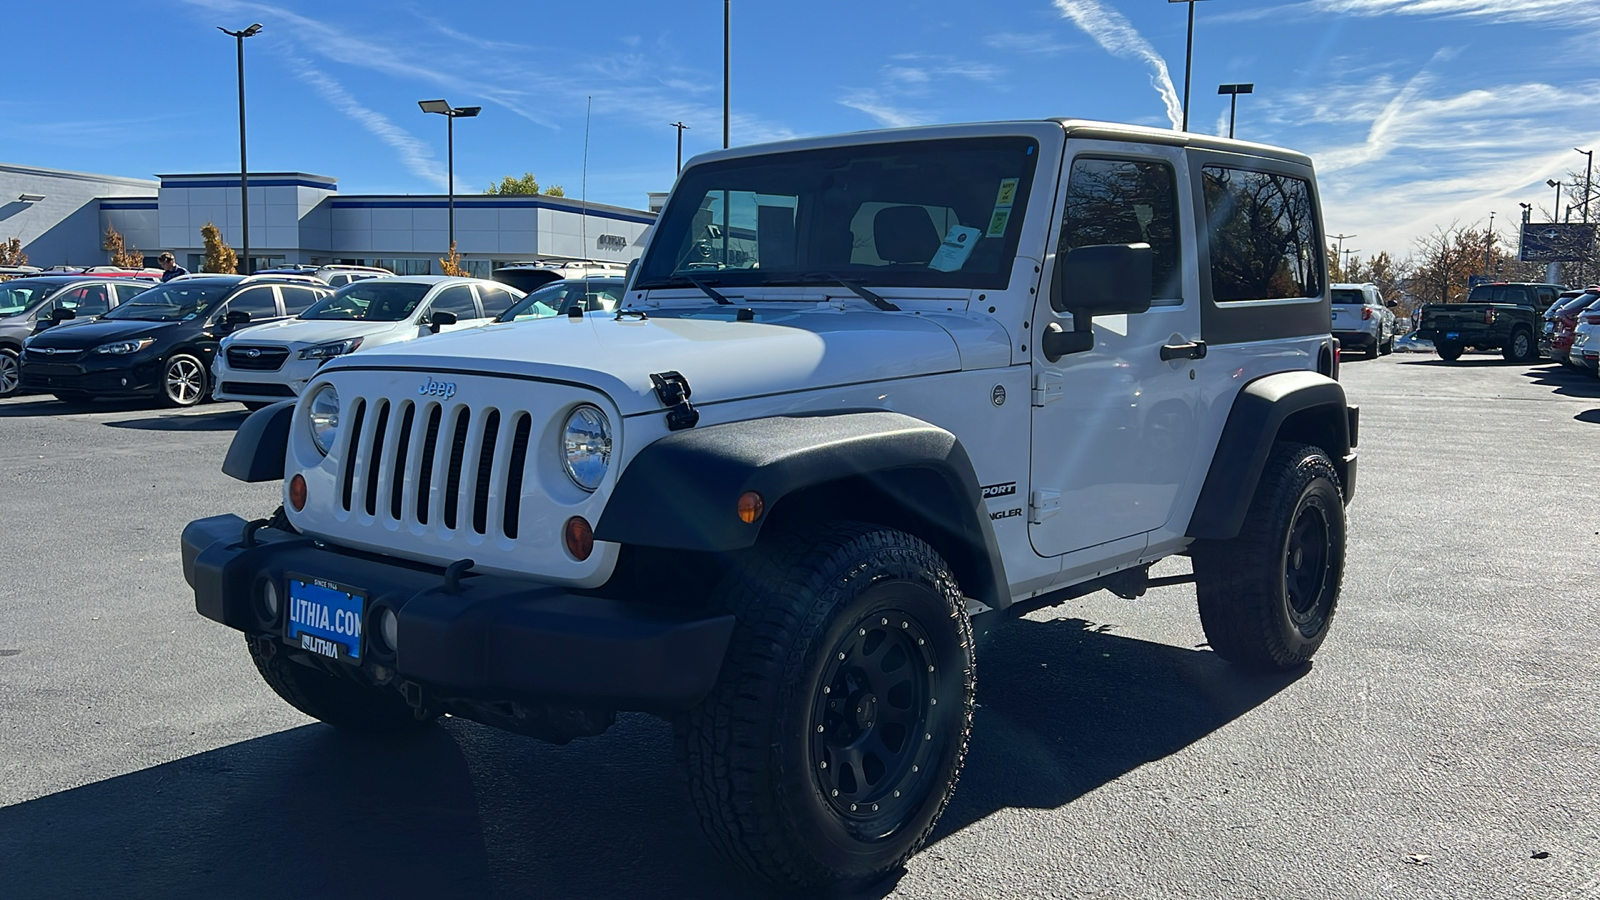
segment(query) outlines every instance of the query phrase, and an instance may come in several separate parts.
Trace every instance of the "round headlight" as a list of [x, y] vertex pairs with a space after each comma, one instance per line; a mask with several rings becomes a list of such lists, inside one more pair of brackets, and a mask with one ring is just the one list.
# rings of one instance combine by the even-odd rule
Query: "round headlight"
[[574, 483], [584, 490], [592, 492], [598, 488], [608, 469], [612, 451], [612, 439], [608, 421], [603, 412], [595, 407], [586, 405], [577, 407], [567, 419], [562, 435], [562, 451], [565, 470]]
[[307, 407], [308, 421], [313, 442], [323, 455], [327, 455], [331, 450], [338, 436], [340, 408], [338, 394], [332, 385], [326, 384], [316, 390]]

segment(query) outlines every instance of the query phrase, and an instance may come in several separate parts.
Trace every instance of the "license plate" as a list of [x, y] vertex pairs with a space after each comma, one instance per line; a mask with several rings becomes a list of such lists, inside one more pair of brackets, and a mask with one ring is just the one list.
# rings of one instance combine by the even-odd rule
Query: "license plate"
[[286, 642], [305, 650], [345, 662], [357, 663], [361, 660], [362, 641], [361, 637], [365, 600], [365, 594], [358, 589], [321, 579], [290, 575], [288, 579], [288, 612], [285, 635]]
[[1448, 332], [1446, 336], [1449, 339], [1456, 339], [1460, 337], [1460, 332]]

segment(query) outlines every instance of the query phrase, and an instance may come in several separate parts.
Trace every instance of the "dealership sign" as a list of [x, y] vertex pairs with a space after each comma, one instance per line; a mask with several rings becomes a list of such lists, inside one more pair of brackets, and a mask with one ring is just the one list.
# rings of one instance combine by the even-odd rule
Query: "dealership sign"
[[1588, 259], [1594, 244], [1596, 225], [1588, 223], [1524, 223], [1522, 230], [1519, 260], [1533, 262], [1557, 262], [1580, 261]]

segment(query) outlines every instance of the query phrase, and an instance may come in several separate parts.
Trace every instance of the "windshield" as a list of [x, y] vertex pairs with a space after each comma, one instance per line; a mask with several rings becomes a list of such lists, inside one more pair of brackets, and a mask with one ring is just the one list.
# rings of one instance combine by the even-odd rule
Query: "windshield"
[[704, 164], [687, 171], [672, 195], [638, 273], [636, 288], [688, 286], [695, 280], [711, 285], [745, 286], [825, 283], [839, 277], [870, 285], [1002, 289], [1008, 282], [1039, 153], [1037, 142], [1023, 136], [878, 144], [764, 155]]
[[298, 317], [304, 320], [357, 320], [391, 322], [402, 321], [410, 315], [433, 285], [424, 283], [395, 282], [391, 280], [374, 278], [353, 282], [341, 288], [334, 294], [312, 305]]
[[512, 322], [564, 314], [580, 302], [585, 311], [611, 311], [622, 298], [624, 283], [623, 279], [606, 278], [557, 282], [535, 291], [500, 315], [496, 322]]
[[1334, 289], [1332, 292], [1332, 302], [1338, 304], [1348, 304], [1365, 305], [1365, 296], [1363, 291], [1351, 289]]
[[174, 281], [143, 291], [130, 301], [123, 303], [104, 315], [104, 319], [124, 320], [169, 321], [189, 320], [206, 314], [235, 288], [235, 282], [211, 283], [192, 281]]
[[0, 317], [7, 317], [20, 314], [42, 301], [61, 288], [65, 284], [48, 282], [32, 282], [25, 280], [13, 280], [8, 282], [0, 283]]

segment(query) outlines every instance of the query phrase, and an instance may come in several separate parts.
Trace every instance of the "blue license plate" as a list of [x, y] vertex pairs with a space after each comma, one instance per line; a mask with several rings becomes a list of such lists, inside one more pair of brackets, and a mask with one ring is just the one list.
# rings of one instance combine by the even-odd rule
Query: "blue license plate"
[[288, 579], [288, 611], [285, 635], [288, 642], [305, 650], [334, 659], [355, 663], [361, 660], [362, 641], [361, 637], [365, 600], [364, 593], [358, 589], [321, 579], [290, 575]]
[[1445, 336], [1449, 339], [1456, 339], [1460, 337], [1460, 332], [1448, 332]]

